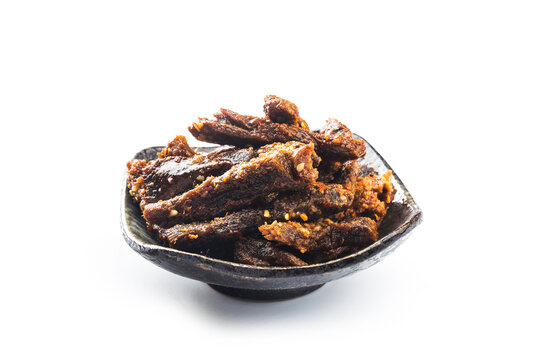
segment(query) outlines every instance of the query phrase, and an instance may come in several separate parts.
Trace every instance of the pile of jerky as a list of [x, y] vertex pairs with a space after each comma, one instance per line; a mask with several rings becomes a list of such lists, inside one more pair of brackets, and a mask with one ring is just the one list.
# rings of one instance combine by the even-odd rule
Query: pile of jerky
[[324, 127], [317, 132], [310, 131], [308, 125], [300, 116], [296, 105], [271, 94], [265, 98], [264, 117], [243, 115], [222, 108], [214, 119], [199, 118], [188, 129], [197, 140], [223, 145], [208, 153], [200, 153], [192, 149], [183, 136], [178, 136], [152, 161], [133, 159], [127, 164], [129, 193], [140, 206], [149, 229], [155, 232], [164, 245], [181, 250], [257, 266], [301, 266], [329, 261], [357, 251], [374, 243], [378, 236], [377, 229], [395, 195], [390, 172], [380, 175], [357, 161], [366, 154], [364, 141], [353, 138], [351, 131], [337, 120], [329, 119]]

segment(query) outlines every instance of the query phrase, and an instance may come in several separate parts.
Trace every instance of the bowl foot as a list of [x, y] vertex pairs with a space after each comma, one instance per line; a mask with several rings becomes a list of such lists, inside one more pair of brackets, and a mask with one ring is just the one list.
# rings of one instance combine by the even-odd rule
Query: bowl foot
[[230, 296], [241, 298], [259, 300], [280, 300], [289, 299], [305, 295], [318, 289], [325, 284], [298, 288], [288, 289], [270, 289], [268, 290], [264, 289], [260, 290], [254, 289], [247, 289], [228, 287], [211, 284], [207, 284], [217, 291]]

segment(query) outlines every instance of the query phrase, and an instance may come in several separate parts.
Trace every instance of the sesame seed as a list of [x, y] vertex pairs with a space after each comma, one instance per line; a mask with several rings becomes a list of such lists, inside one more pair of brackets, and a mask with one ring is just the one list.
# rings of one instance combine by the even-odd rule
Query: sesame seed
[[308, 216], [304, 213], [302, 213], [301, 215], [300, 213], [300, 217], [303, 221], [307, 221], [308, 220]]
[[178, 215], [178, 211], [173, 209], [173, 210], [170, 211], [170, 216], [174, 216]]
[[290, 218], [289, 212], [288, 214], [287, 212], [284, 216], [285, 220], [287, 220], [287, 222]]
[[269, 218], [270, 216], [270, 212], [268, 210], [264, 210], [264, 217]]
[[302, 171], [303, 170], [305, 165], [304, 163], [299, 163], [301, 164], [298, 164], [296, 168], [298, 172]]
[[200, 175], [196, 178], [198, 181], [203, 181], [204, 180], [204, 176]]

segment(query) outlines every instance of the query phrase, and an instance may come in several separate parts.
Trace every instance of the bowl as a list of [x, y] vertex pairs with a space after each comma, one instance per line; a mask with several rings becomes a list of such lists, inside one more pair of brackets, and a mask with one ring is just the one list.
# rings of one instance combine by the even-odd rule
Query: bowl
[[[392, 180], [397, 192], [379, 229], [379, 241], [357, 252], [338, 259], [318, 264], [295, 267], [262, 267], [242, 264], [213, 258], [199, 254], [190, 253], [162, 246], [147, 228], [138, 205], [133, 202], [127, 190], [127, 171], [122, 186], [121, 209], [121, 226], [125, 240], [130, 247], [146, 259], [162, 268], [179, 275], [206, 283], [216, 290], [225, 294], [237, 297], [264, 300], [279, 300], [305, 295], [321, 287], [326, 283], [367, 268], [377, 263], [404, 242], [411, 232], [422, 220], [422, 212], [396, 173], [372, 146], [364, 139], [366, 146], [366, 157], [357, 161], [373, 168], [380, 174], [392, 169], [393, 175]], [[149, 160], [155, 159], [164, 146], [146, 148], [135, 154], [134, 158]], [[199, 147], [197, 151], [211, 151], [216, 147]]]

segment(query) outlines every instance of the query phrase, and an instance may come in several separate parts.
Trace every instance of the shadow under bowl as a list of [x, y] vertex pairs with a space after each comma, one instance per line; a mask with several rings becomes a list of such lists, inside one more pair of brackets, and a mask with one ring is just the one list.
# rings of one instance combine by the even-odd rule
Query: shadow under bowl
[[[186, 252], [162, 246], [147, 228], [138, 205], [133, 202], [127, 190], [127, 172], [123, 184], [121, 202], [121, 225], [124, 237], [129, 246], [146, 259], [167, 270], [179, 275], [207, 283], [216, 290], [231, 296], [262, 300], [278, 300], [302, 296], [319, 288], [327, 282], [332, 281], [374, 265], [404, 242], [410, 233], [422, 220], [422, 212], [396, 173], [372, 146], [366, 140], [366, 156], [358, 162], [373, 168], [380, 174], [392, 169], [393, 175], [392, 181], [396, 189], [396, 195], [379, 229], [379, 240], [374, 244], [355, 253], [325, 263], [296, 267], [262, 267], [242, 264], [213, 258], [203, 255]], [[157, 159], [157, 154], [164, 147], [151, 147], [138, 152], [133, 158], [149, 160]], [[212, 150], [216, 147], [203, 147], [196, 150], [206, 152]], [[363, 139], [356, 134], [356, 138]]]

